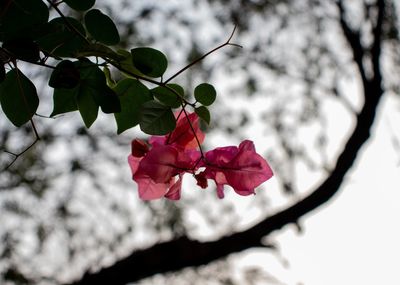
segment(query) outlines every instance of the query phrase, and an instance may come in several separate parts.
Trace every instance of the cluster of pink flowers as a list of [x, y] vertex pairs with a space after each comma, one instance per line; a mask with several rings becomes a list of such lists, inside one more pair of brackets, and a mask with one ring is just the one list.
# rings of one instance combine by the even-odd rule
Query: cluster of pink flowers
[[193, 175], [202, 189], [208, 187], [208, 179], [214, 180], [217, 187], [217, 194], [219, 198], [224, 198], [224, 184], [232, 187], [236, 193], [246, 196], [254, 193], [254, 189], [262, 183], [272, 177], [273, 173], [265, 159], [256, 153], [253, 142], [248, 140], [243, 141], [238, 147], [234, 146], [220, 147], [202, 154], [198, 146], [204, 141], [204, 133], [200, 130], [198, 117], [194, 112], [186, 116], [178, 117], [175, 130], [166, 136], [152, 136], [149, 140], [149, 144], [136, 138], [132, 142], [132, 151], [128, 158], [134, 181], [138, 184], [139, 197], [144, 200], [150, 200], [165, 197], [172, 200], [179, 200], [181, 196], [181, 189], [183, 174], [188, 173]]

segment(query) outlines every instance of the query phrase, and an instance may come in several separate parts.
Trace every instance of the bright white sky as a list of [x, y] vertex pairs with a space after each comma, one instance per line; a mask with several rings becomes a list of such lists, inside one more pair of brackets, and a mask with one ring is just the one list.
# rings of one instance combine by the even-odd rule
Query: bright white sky
[[[400, 224], [398, 220], [400, 216], [400, 151], [393, 146], [393, 136], [399, 137], [398, 124], [400, 118], [398, 101], [386, 96], [380, 107], [380, 111], [376, 122], [371, 140], [363, 149], [354, 169], [350, 172], [342, 189], [332, 201], [301, 220], [304, 230], [304, 234], [299, 234], [292, 225], [274, 235], [274, 240], [278, 243], [280, 250], [278, 255], [263, 254], [253, 250], [237, 263], [245, 268], [251, 265], [259, 265], [286, 285], [321, 285], [354, 284], [373, 285], [380, 284], [391, 285], [400, 284], [399, 264], [400, 254]], [[288, 266], [284, 267], [284, 262], [279, 259], [288, 261]]]

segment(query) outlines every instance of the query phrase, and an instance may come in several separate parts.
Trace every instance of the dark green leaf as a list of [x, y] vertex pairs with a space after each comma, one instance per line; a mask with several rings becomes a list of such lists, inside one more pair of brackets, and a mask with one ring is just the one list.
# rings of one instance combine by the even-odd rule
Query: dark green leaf
[[35, 113], [39, 104], [39, 100], [35, 86], [19, 69], [13, 69], [7, 73], [4, 82], [0, 86], [0, 103], [5, 114], [8, 118], [15, 126], [19, 127], [29, 121]]
[[95, 4], [95, 0], [64, 0], [64, 2], [74, 10], [83, 11], [89, 10]]
[[[85, 30], [80, 22], [75, 19], [70, 17], [66, 17], [65, 20], [60, 17], [52, 20], [50, 22], [43, 26], [40, 33], [35, 35], [36, 40], [40, 48], [47, 53], [52, 56], [65, 57], [75, 57], [76, 53], [81, 50], [87, 45], [86, 40], [81, 36], [85, 37]], [[74, 27], [74, 31], [67, 25], [65, 21], [69, 21], [67, 22]]]
[[56, 68], [52, 73], [49, 82], [49, 86], [53, 87], [54, 88], [60, 88], [71, 89], [75, 87], [79, 84], [80, 80], [80, 74], [78, 69], [74, 64], [74, 63], [68, 60], [64, 60], [59, 63], [56, 67]]
[[12, 39], [4, 42], [2, 47], [15, 57], [15, 58], [30, 62], [35, 62], [39, 60], [40, 59], [39, 48], [37, 44], [32, 40], [28, 38], [15, 38], [17, 39]]
[[210, 123], [210, 113], [208, 109], [204, 106], [199, 106], [201, 107], [195, 108], [195, 113], [203, 120], [209, 125]]
[[163, 135], [167, 134], [175, 129], [176, 125], [176, 121], [171, 109], [160, 103], [156, 101], [152, 100], [147, 102], [143, 104], [141, 112], [140, 125], [141, 130], [147, 134], [154, 135]]
[[53, 101], [54, 103], [53, 110], [50, 116], [52, 117], [61, 114], [78, 110], [77, 102], [77, 98], [79, 93], [79, 86], [73, 89], [55, 89], [53, 95]]
[[[118, 61], [117, 62], [117, 66], [120, 66], [122, 69], [122, 72], [128, 77], [133, 77], [132, 74], [144, 76], [146, 76], [140, 72], [133, 64], [132, 58], [132, 54], [129, 52], [125, 50], [124, 50], [121, 49], [116, 52], [123, 57], [123, 59]], [[126, 72], [123, 71], [124, 69]]]
[[93, 94], [94, 90], [89, 88], [81, 88], [80, 92], [78, 94], [77, 99], [77, 103], [78, 109], [81, 115], [86, 127], [89, 128], [97, 118], [99, 106], [94, 99], [94, 98]]
[[[176, 84], [167, 84], [167, 88], [168, 87], [174, 90], [175, 90], [176, 93], [165, 87], [161, 86], [155, 88], [151, 90], [151, 92], [155, 98], [156, 98], [161, 102], [164, 104], [173, 108], [177, 108], [181, 106], [181, 99], [184, 95], [184, 89], [180, 86]], [[176, 94], [177, 92], [179, 96]]]
[[124, 56], [120, 55], [110, 48], [102, 44], [96, 43], [94, 44], [87, 45], [77, 52], [76, 56], [79, 57], [87, 57], [92, 56], [103, 57], [117, 61], [117, 62], [124, 59]]
[[206, 106], [208, 106], [212, 104], [215, 101], [216, 97], [216, 92], [215, 88], [211, 85], [207, 83], [202, 83], [195, 88], [194, 93], [195, 99], [202, 104]]
[[107, 15], [103, 14], [100, 10], [96, 9], [92, 9], [86, 13], [84, 19], [86, 28], [92, 37], [96, 40], [105, 44], [110, 45], [117, 45], [120, 41], [120, 37], [117, 29], [115, 25], [111, 19]]
[[131, 50], [132, 58], [133, 65], [142, 73], [147, 76], [156, 78], [162, 76], [167, 69], [168, 63], [166, 56], [161, 52], [155, 49], [146, 47], [136, 48]]
[[0, 83], [2, 83], [5, 79], [6, 72], [5, 69], [4, 65], [0, 64]]
[[104, 68], [103, 66], [103, 71], [105, 75], [106, 79], [107, 85], [112, 88], [116, 85], [116, 83], [112, 78], [110, 70], [106, 65]]
[[120, 99], [121, 105], [121, 112], [114, 114], [116, 120], [117, 126], [117, 133], [119, 134], [126, 130], [131, 128], [135, 126], [139, 123], [140, 119], [140, 111], [143, 104], [144, 103], [151, 100], [152, 98], [148, 89], [148, 88], [137, 80], [132, 79], [124, 79], [118, 82], [114, 89], [114, 90], [118, 95]]
[[116, 93], [109, 87], [105, 85], [102, 90], [97, 90], [96, 94], [95, 94], [94, 98], [96, 102], [101, 108], [103, 112], [108, 114], [113, 113], [117, 113], [121, 112], [121, 105], [120, 100]]
[[41, 0], [10, 0], [6, 1], [2, 0], [0, 6], [0, 41], [2, 41], [19, 38], [23, 35], [30, 35], [32, 31], [37, 30], [40, 26], [48, 21], [49, 15], [49, 11], [47, 5]]
[[104, 74], [97, 65], [86, 59], [82, 59], [73, 63], [79, 71], [81, 79], [78, 85], [72, 89], [66, 89], [58, 88], [54, 90], [54, 109], [51, 116], [80, 109], [79, 110], [86, 126], [89, 128], [97, 117], [99, 105], [105, 113], [116, 112], [120, 111], [120, 102], [114, 91], [109, 88], [106, 83], [106, 79]]

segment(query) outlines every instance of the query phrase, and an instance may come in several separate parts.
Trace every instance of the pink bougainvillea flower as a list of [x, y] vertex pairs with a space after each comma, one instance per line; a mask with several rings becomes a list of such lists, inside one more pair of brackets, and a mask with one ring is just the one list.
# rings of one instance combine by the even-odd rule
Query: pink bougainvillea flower
[[198, 145], [196, 138], [198, 139], [200, 144], [203, 142], [205, 135], [200, 129], [199, 117], [196, 113], [192, 113], [187, 116], [181, 114], [178, 119], [176, 123], [176, 127], [174, 131], [167, 135], [163, 136], [153, 136], [149, 139], [149, 143], [153, 145], [171, 145], [177, 148], [182, 150], [197, 149]]
[[254, 189], [261, 184], [273, 176], [273, 172], [265, 159], [255, 152], [255, 148], [253, 142], [245, 139], [237, 148], [233, 146], [217, 148], [205, 154], [206, 166], [203, 176], [209, 179], [213, 179], [217, 186], [217, 191], [218, 197], [224, 198], [223, 185], [230, 185], [234, 190], [237, 193], [244, 196], [254, 194]]
[[[158, 199], [164, 196], [169, 199], [176, 200], [180, 199], [180, 195], [182, 179], [184, 172], [193, 172], [196, 165], [200, 158], [200, 152], [195, 150], [181, 151], [170, 145], [157, 145], [148, 150], [147, 145], [137, 139], [132, 142], [132, 152], [128, 159], [133, 178], [138, 184], [139, 198], [146, 200]], [[175, 176], [178, 176], [177, 181]]]
[[[168, 145], [160, 145], [152, 148], [141, 161], [139, 166], [139, 170], [141, 170], [158, 183], [165, 183], [170, 180], [170, 178], [178, 174], [183, 172], [192, 170], [196, 162], [196, 157], [195, 153], [190, 152], [178, 151], [175, 147]], [[199, 157], [200, 155], [196, 156]]]
[[[272, 177], [273, 173], [267, 162], [256, 152], [253, 142], [249, 140], [243, 141], [238, 147], [234, 146], [222, 147], [209, 151], [204, 155], [198, 150], [199, 144], [204, 140], [204, 136], [199, 127], [199, 117], [193, 113], [186, 116], [180, 116], [177, 120], [176, 129], [167, 136], [152, 136], [149, 140], [150, 146], [143, 141], [136, 139], [132, 141], [132, 150], [128, 160], [131, 169], [133, 180], [137, 182], [138, 186], [139, 197], [144, 200], [150, 200], [165, 197], [172, 200], [179, 200], [181, 196], [182, 179], [185, 173], [192, 173], [197, 181], [197, 185], [207, 189], [208, 183], [207, 178], [215, 181], [217, 188], [217, 194], [219, 198], [224, 198], [224, 184], [232, 187], [236, 193], [244, 196], [254, 194], [254, 189], [262, 183]], [[204, 170], [196, 174], [200, 167]]]
[[144, 141], [136, 139], [133, 139], [131, 143], [131, 152], [132, 156], [137, 157], [142, 157], [149, 151], [149, 147]]

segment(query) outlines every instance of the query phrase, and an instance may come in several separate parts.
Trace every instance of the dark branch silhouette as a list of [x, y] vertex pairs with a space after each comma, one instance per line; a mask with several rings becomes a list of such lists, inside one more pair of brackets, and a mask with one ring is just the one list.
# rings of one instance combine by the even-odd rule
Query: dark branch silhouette
[[299, 219], [325, 203], [338, 192], [346, 175], [353, 165], [362, 146], [370, 138], [370, 131], [375, 119], [375, 115], [378, 104], [383, 94], [380, 63], [382, 28], [385, 6], [384, 0], [378, 0], [376, 5], [378, 10], [378, 16], [373, 31], [374, 41], [369, 52], [374, 74], [368, 77], [365, 72], [363, 65], [365, 50], [361, 43], [359, 33], [351, 30], [345, 19], [345, 13], [342, 1], [337, 2], [339, 13], [339, 20], [345, 38], [353, 54], [353, 59], [357, 66], [363, 86], [364, 104], [357, 116], [354, 131], [350, 136], [337, 160], [334, 168], [328, 177], [310, 194], [298, 202], [282, 211], [268, 217], [254, 226], [244, 231], [225, 236], [215, 241], [201, 242], [184, 237], [174, 240], [157, 244], [149, 248], [136, 251], [127, 257], [106, 268], [94, 273], [86, 273], [81, 279], [70, 285], [85, 285], [106, 284], [121, 285], [148, 277], [158, 273], [162, 273], [180, 270], [187, 267], [203, 265], [227, 256], [231, 254], [255, 247], [263, 247], [262, 238], [290, 223], [297, 223]]

